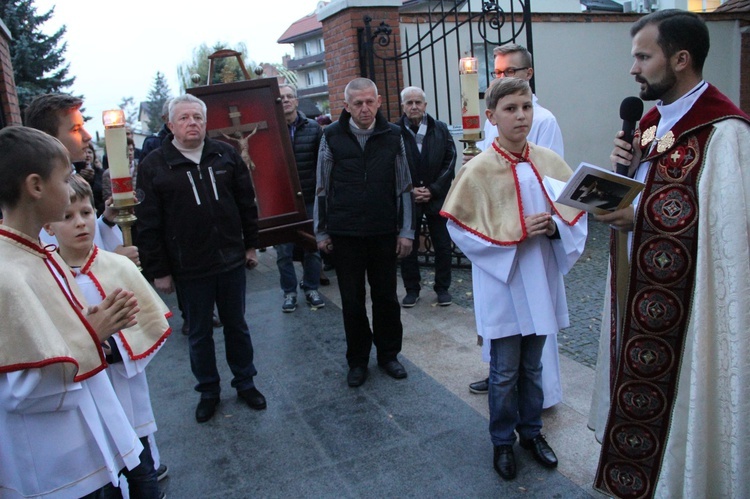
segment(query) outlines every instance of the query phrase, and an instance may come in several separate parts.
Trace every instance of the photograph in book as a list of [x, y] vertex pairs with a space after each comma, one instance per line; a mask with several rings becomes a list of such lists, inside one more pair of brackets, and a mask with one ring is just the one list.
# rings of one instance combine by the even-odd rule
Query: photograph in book
[[631, 203], [643, 188], [644, 184], [636, 180], [588, 163], [582, 162], [566, 184], [546, 177], [543, 182], [551, 199], [559, 203], [596, 214], [605, 214], [625, 207]]

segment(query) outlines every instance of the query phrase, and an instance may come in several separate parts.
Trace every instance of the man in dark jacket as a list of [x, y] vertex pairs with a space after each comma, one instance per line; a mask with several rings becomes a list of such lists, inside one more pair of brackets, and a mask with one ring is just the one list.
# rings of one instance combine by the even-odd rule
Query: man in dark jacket
[[145, 138], [142, 144], [141, 153], [141, 159], [145, 159], [151, 151], [159, 148], [166, 137], [169, 135], [170, 131], [167, 125], [169, 118], [169, 103], [171, 99], [167, 99], [162, 106], [161, 120], [163, 121], [163, 125], [157, 134]]
[[[405, 378], [408, 374], [396, 357], [401, 350], [403, 331], [397, 294], [397, 258], [403, 258], [411, 252], [414, 233], [412, 190], [410, 175], [399, 127], [389, 123], [378, 111], [381, 100], [374, 82], [365, 78], [355, 78], [345, 88], [345, 108], [338, 121], [328, 126], [321, 141], [318, 163], [317, 197], [315, 207], [315, 231], [320, 251], [332, 253], [341, 295], [349, 370], [347, 381], [350, 387], [357, 387], [365, 383], [372, 344], [376, 346], [378, 363], [387, 374], [397, 379]], [[367, 315], [365, 277], [369, 281], [373, 315], [372, 329]]]
[[[414, 188], [415, 216], [417, 223], [415, 229], [415, 241], [419, 241], [420, 232], [423, 216], [426, 221], [435, 255], [435, 277], [434, 290], [437, 295], [437, 303], [441, 306], [448, 306], [453, 302], [449, 290], [451, 282], [451, 240], [446, 227], [447, 220], [439, 214], [453, 178], [456, 159], [456, 151], [453, 139], [444, 123], [436, 120], [426, 113], [427, 102], [425, 92], [420, 88], [411, 86], [404, 89], [401, 93], [402, 108], [404, 113], [399, 122], [405, 146]], [[402, 278], [407, 293], [401, 304], [405, 307], [414, 307], [419, 299], [420, 288], [420, 273], [418, 261], [418, 244], [415, 245], [411, 253], [401, 261]]]
[[258, 243], [257, 209], [247, 166], [232, 146], [206, 137], [206, 103], [187, 93], [172, 100], [169, 107], [169, 127], [172, 133], [144, 162], [138, 179], [145, 198], [137, 208], [139, 245], [144, 272], [154, 278], [154, 286], [161, 292], [170, 293], [178, 289], [189, 324], [189, 346], [192, 371], [198, 382], [195, 389], [202, 394], [196, 410], [196, 419], [200, 424], [212, 418], [220, 399], [220, 379], [216, 364], [211, 313], [215, 304], [224, 327], [227, 361], [234, 376], [232, 383], [240, 399], [256, 410], [266, 409], [266, 400], [255, 387], [254, 377], [257, 373], [253, 361], [253, 348], [245, 317], [245, 269], [257, 266], [256, 248]]
[[[298, 111], [298, 101], [295, 87], [283, 83], [279, 88], [285, 117], [293, 148], [302, 193], [308, 216], [312, 217], [315, 197], [316, 174], [319, 146], [323, 131], [316, 121], [309, 119], [302, 113]], [[294, 242], [275, 246], [277, 253], [277, 265], [280, 276], [280, 283], [284, 296], [282, 311], [286, 313], [295, 312], [297, 305], [297, 286], [298, 282], [293, 260]], [[300, 285], [305, 295], [306, 302], [312, 307], [317, 308], [324, 307], [325, 303], [318, 292], [321, 274], [321, 257], [319, 251], [305, 249], [303, 257], [303, 279]]]

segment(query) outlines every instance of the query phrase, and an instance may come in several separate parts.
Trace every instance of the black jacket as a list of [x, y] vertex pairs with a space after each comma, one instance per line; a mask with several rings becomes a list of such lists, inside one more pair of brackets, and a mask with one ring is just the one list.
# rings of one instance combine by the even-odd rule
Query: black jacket
[[157, 134], [145, 138], [141, 150], [141, 159], [145, 159], [151, 151], [158, 149], [161, 145], [163, 141], [170, 133], [170, 131], [166, 124], [164, 124]]
[[396, 160], [401, 151], [401, 139], [399, 126], [389, 123], [378, 111], [373, 133], [368, 139], [363, 150], [356, 137], [350, 130], [349, 122], [351, 115], [344, 109], [338, 121], [328, 126], [325, 131], [325, 139], [333, 157], [333, 168], [331, 172], [330, 189], [326, 201], [326, 230], [331, 234], [354, 236], [380, 235], [398, 232], [400, 220], [395, 178]]
[[316, 179], [318, 152], [321, 138], [323, 134], [323, 130], [319, 124], [315, 121], [306, 117], [303, 113], [298, 111], [298, 119], [290, 126], [294, 127], [294, 131], [292, 140], [293, 150], [298, 172], [302, 194], [306, 205], [311, 205], [315, 202]]
[[136, 209], [137, 221], [137, 243], [145, 275], [152, 279], [170, 275], [178, 279], [198, 278], [230, 270], [245, 263], [245, 250], [258, 246], [258, 216], [254, 193], [247, 166], [233, 147], [217, 140], [206, 138], [199, 166], [185, 157], [173, 146], [171, 133], [159, 149], [155, 150], [139, 165], [138, 189], [143, 192], [143, 199]]
[[430, 190], [432, 197], [425, 207], [427, 212], [431, 214], [438, 214], [441, 209], [455, 174], [456, 152], [455, 144], [446, 124], [433, 118], [428, 113], [427, 118], [427, 130], [423, 140], [421, 154], [417, 146], [415, 137], [408, 129], [410, 122], [404, 114], [400, 120], [401, 130], [414, 187], [426, 187]]

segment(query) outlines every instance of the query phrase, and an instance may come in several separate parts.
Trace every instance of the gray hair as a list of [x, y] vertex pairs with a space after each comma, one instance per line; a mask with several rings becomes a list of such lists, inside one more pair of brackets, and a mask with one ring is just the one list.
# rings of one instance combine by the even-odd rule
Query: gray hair
[[498, 102], [505, 96], [521, 93], [531, 95], [532, 93], [528, 81], [519, 78], [511, 77], [493, 80], [490, 85], [485, 94], [486, 108], [493, 111], [496, 107]]
[[349, 103], [350, 95], [352, 91], [358, 91], [370, 89], [373, 89], [377, 98], [378, 94], [378, 90], [376, 85], [371, 79], [359, 77], [352, 80], [346, 85], [344, 92], [345, 98], [345, 102]]
[[516, 44], [507, 44], [493, 48], [493, 56], [506, 55], [514, 53], [520, 53], [523, 60], [522, 64], [528, 67], [532, 67], [532, 56], [530, 52], [523, 46]]
[[169, 121], [171, 122], [174, 117], [174, 109], [177, 104], [183, 103], [200, 104], [202, 111], [204, 119], [207, 117], [207, 108], [205, 102], [196, 97], [191, 94], [183, 94], [176, 97], [169, 101]]
[[294, 98], [298, 98], [297, 90], [295, 86], [289, 83], [283, 83], [279, 84], [279, 91], [283, 88], [289, 88], [292, 92], [294, 96]]
[[406, 96], [410, 93], [419, 93], [424, 101], [426, 102], [426, 95], [423, 89], [420, 88], [415, 86], [410, 86], [405, 88], [401, 91], [400, 97], [401, 95], [401, 97], [402, 102], [406, 100]]

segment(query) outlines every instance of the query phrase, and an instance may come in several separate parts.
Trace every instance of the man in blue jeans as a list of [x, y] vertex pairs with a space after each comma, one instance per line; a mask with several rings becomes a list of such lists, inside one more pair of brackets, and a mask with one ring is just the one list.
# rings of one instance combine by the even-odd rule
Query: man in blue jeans
[[[298, 100], [295, 88], [287, 84], [282, 84], [279, 88], [285, 117], [293, 148], [302, 193], [308, 216], [312, 217], [315, 198], [316, 172], [319, 146], [323, 131], [320, 125], [314, 120], [307, 118], [303, 113], [298, 111]], [[281, 286], [284, 296], [282, 311], [286, 313], [294, 312], [297, 307], [297, 288], [298, 282], [293, 260], [294, 242], [275, 246]], [[314, 308], [324, 307], [325, 303], [318, 292], [321, 274], [321, 256], [317, 249], [305, 249], [303, 257], [303, 278], [300, 284], [308, 304]]]
[[145, 196], [136, 210], [138, 221], [138, 242], [144, 272], [154, 278], [154, 287], [163, 293], [179, 292], [189, 327], [189, 347], [192, 372], [197, 380], [196, 390], [202, 395], [194, 416], [200, 424], [211, 419], [220, 401], [220, 378], [216, 363], [213, 335], [213, 310], [216, 305], [223, 328], [227, 361], [233, 374], [232, 387], [236, 389], [239, 399], [255, 410], [266, 409], [266, 400], [254, 385], [253, 345], [245, 319], [246, 268], [257, 267], [258, 224], [254, 193], [247, 166], [234, 148], [223, 142], [206, 138], [206, 104], [188, 93], [172, 99], [169, 106], [169, 127], [172, 133], [142, 162], [139, 186]]

